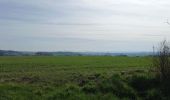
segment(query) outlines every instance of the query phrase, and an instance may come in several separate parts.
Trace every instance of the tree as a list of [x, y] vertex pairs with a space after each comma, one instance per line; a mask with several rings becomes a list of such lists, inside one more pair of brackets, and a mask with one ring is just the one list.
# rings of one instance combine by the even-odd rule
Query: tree
[[153, 57], [154, 61], [153, 59], [153, 65], [155, 66], [156, 70], [156, 75], [159, 77], [160, 81], [164, 82], [166, 81], [170, 81], [170, 58], [169, 60], [170, 54], [170, 47], [169, 43], [165, 40], [163, 41], [162, 41], [159, 48], [157, 53]]

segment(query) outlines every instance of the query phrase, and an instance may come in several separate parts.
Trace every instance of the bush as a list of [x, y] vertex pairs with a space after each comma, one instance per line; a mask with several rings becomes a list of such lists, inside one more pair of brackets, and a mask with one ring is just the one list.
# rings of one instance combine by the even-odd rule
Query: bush
[[153, 65], [156, 69], [156, 75], [160, 80], [161, 82], [170, 83], [170, 58], [169, 60], [170, 54], [170, 46], [166, 40], [163, 41], [163, 43], [162, 41], [158, 51], [156, 55], [154, 55], [153, 60]]
[[81, 89], [86, 93], [96, 93], [97, 92], [97, 88], [95, 83], [91, 82], [87, 84]]
[[162, 87], [161, 85], [161, 90], [163, 93], [164, 94], [167, 96], [170, 94], [170, 84], [169, 86], [170, 82], [170, 46], [169, 44], [165, 39], [161, 44], [159, 48], [159, 50], [155, 56], [154, 54], [153, 61], [153, 65], [156, 70], [155, 69], [156, 73], [157, 79], [159, 79], [161, 83]]
[[146, 96], [146, 100], [165, 100], [163, 97], [163, 96], [159, 90], [157, 89], [153, 89], [148, 91]]
[[130, 87], [117, 75], [113, 75], [111, 78], [104, 80], [99, 84], [99, 88], [102, 93], [112, 93], [120, 98], [125, 98], [125, 97], [133, 99], [137, 99], [135, 98], [137, 97], [135, 91]]
[[144, 75], [134, 75], [128, 80], [130, 85], [131, 86], [136, 90], [139, 92], [143, 92], [153, 88], [156, 87], [157, 87], [158, 83], [159, 84], [157, 80], [153, 77], [149, 76], [151, 77]]

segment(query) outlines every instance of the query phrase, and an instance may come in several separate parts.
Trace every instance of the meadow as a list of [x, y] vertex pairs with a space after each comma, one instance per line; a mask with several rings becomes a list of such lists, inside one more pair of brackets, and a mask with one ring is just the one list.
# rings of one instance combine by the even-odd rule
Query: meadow
[[[156, 95], [159, 94], [159, 90], [155, 92], [155, 87], [151, 88], [158, 82], [151, 76], [149, 71], [152, 65], [151, 60], [153, 59], [150, 57], [125, 57], [117, 56], [113, 57], [109, 56], [60, 56], [56, 57], [50, 56], [8, 56], [6, 57], [0, 57], [0, 100], [102, 100], [106, 99], [109, 100], [137, 100], [150, 99]], [[137, 84], [142, 84], [141, 86]], [[154, 81], [154, 85], [152, 84]]]

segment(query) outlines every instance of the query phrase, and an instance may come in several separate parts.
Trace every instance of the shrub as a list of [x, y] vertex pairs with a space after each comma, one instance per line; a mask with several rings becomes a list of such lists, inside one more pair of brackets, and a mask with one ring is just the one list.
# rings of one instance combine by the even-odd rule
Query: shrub
[[154, 89], [147, 91], [146, 100], [165, 100], [163, 97], [163, 96], [159, 90], [157, 89]]
[[86, 93], [96, 93], [97, 92], [97, 88], [95, 83], [91, 82], [87, 84], [81, 89]]
[[156, 75], [158, 80], [159, 79], [162, 85], [162, 88], [161, 89], [164, 94], [168, 96], [170, 93], [170, 84], [169, 86], [170, 82], [170, 57], [169, 59], [170, 55], [170, 47], [169, 43], [165, 40], [163, 42], [162, 41], [158, 51], [156, 55], [154, 55], [153, 60], [153, 66], [154, 66], [156, 70]]
[[117, 96], [121, 98], [125, 98], [125, 97], [133, 99], [136, 99], [136, 94], [134, 90], [130, 87], [117, 75], [114, 75], [108, 79], [104, 80], [99, 84], [99, 88], [101, 92], [106, 93], [112, 93]]
[[156, 76], [158, 76], [158, 78], [159, 78], [161, 82], [166, 82], [170, 83], [170, 58], [169, 60], [170, 54], [170, 46], [166, 40], [163, 41], [163, 43], [162, 41], [158, 51], [156, 55], [154, 55], [153, 60], [153, 65], [156, 69]]
[[136, 90], [140, 92], [147, 91], [147, 90], [152, 88], [155, 87], [156, 84], [158, 84], [156, 80], [154, 78], [143, 75], [134, 75], [128, 80], [130, 85]]

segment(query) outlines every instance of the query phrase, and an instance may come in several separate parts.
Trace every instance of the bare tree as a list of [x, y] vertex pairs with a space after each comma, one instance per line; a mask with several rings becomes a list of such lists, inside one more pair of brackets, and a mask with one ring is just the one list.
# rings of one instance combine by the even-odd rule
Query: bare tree
[[161, 81], [165, 81], [170, 80], [170, 58], [169, 60], [170, 54], [170, 47], [169, 43], [165, 40], [161, 42], [160, 46], [156, 55], [152, 57], [154, 58], [153, 62], [154, 67], [155, 66], [157, 74], [156, 72], [156, 74], [160, 79]]

